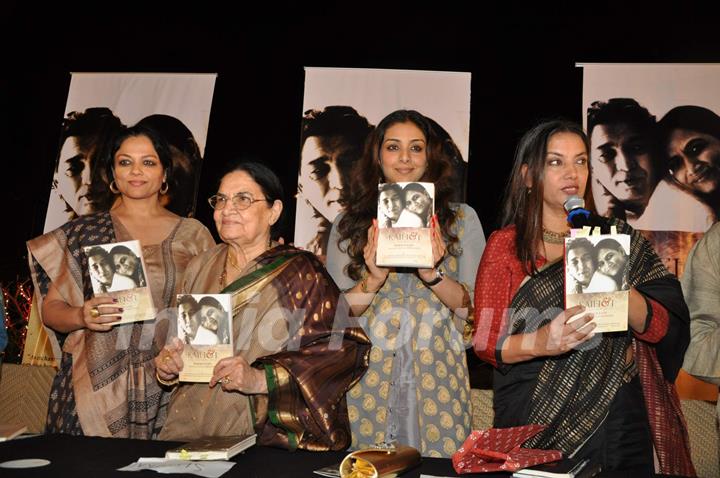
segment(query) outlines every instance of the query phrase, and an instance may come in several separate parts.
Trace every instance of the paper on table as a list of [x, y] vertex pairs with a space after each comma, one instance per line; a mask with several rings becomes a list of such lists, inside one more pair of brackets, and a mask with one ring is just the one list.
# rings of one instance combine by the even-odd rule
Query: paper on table
[[162, 474], [181, 473], [186, 473], [193, 474], [207, 478], [218, 478], [232, 468], [235, 464], [234, 462], [224, 461], [199, 461], [177, 460], [168, 460], [164, 458], [146, 457], [140, 457], [138, 461], [117, 470], [120, 471], [129, 471], [152, 470]]

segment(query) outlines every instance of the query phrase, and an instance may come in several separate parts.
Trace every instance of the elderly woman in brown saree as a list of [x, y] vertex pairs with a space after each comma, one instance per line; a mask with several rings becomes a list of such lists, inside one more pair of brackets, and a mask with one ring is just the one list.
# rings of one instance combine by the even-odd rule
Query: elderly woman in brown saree
[[96, 166], [109, 179], [109, 188], [115, 196], [112, 210], [82, 216], [53, 231], [28, 242], [30, 264], [43, 323], [55, 332], [63, 351], [60, 368], [51, 388], [46, 431], [51, 433], [138, 438], [154, 438], [164, 422], [169, 395], [156, 383], [153, 359], [165, 341], [162, 319], [111, 326], [122, 310], [106, 295], [93, 296], [88, 267], [89, 257], [82, 252], [84, 247], [139, 239], [146, 267], [146, 277], [155, 308], [161, 312], [175, 303], [176, 287], [180, 285], [188, 260], [215, 244], [206, 227], [194, 219], [179, 217], [162, 206], [160, 197], [168, 192], [167, 178], [172, 175], [172, 165], [167, 142], [155, 131], [141, 125], [122, 130], [112, 141]]
[[314, 255], [271, 241], [271, 230], [282, 214], [282, 187], [274, 173], [260, 163], [244, 162], [233, 167], [222, 177], [217, 194], [210, 198], [217, 230], [224, 242], [190, 262], [183, 287], [185, 293], [226, 293], [232, 295], [235, 356], [218, 361], [210, 384], [176, 384], [182, 366], [182, 342], [174, 339], [155, 359], [159, 382], [170, 387], [176, 387], [170, 405], [170, 415], [160, 437], [164, 439], [191, 439], [203, 436], [226, 436], [257, 432], [259, 443], [292, 449], [337, 450], [346, 448], [350, 442], [345, 393], [362, 375], [367, 367], [370, 344], [362, 329], [348, 319], [347, 307], [334, 283]]

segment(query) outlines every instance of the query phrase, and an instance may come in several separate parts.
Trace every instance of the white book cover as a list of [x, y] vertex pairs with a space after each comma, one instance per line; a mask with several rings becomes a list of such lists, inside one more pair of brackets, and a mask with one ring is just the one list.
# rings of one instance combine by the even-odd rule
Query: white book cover
[[184, 365], [179, 376], [180, 381], [189, 382], [209, 382], [212, 377], [214, 367], [220, 359], [233, 356], [233, 334], [231, 296], [227, 294], [178, 294], [177, 299], [178, 313], [177, 326], [178, 336], [184, 345], [182, 356]]
[[567, 309], [576, 305], [584, 305], [586, 309], [583, 314], [590, 313], [594, 315], [593, 321], [596, 325], [595, 332], [607, 332], [626, 331], [628, 327], [628, 316], [629, 296], [628, 273], [630, 242], [630, 236], [626, 234], [598, 234], [600, 235], [577, 236], [565, 239], [565, 304]]
[[[151, 293], [147, 283], [146, 270], [141, 247], [139, 241], [133, 240], [124, 242], [110, 243], [84, 247], [83, 249], [88, 261], [88, 268], [94, 296], [108, 296], [117, 300], [116, 304], [108, 304], [108, 307], [119, 307], [123, 309], [122, 313], [113, 315], [120, 315], [121, 319], [109, 325], [113, 325], [154, 319], [156, 315]], [[99, 304], [98, 309], [102, 316], [104, 306]]]
[[435, 192], [433, 183], [410, 182], [379, 184], [377, 219], [379, 232], [376, 262], [379, 267], [410, 267], [429, 268], [434, 267], [432, 253], [431, 223], [434, 213], [434, 204]]
[[179, 447], [166, 451], [165, 458], [169, 459], [192, 460], [228, 460], [239, 453], [256, 444], [257, 437], [256, 433], [247, 435], [222, 437], [204, 437], [184, 444]]

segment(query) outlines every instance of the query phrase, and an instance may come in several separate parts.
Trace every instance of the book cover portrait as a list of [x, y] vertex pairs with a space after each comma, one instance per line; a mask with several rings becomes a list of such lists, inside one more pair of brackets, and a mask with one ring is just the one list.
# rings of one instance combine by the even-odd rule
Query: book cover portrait
[[566, 308], [580, 304], [586, 307], [585, 313], [593, 313], [597, 332], [627, 331], [629, 295], [628, 275], [630, 236], [625, 234], [603, 234], [601, 235], [578, 236], [565, 239], [565, 288]]

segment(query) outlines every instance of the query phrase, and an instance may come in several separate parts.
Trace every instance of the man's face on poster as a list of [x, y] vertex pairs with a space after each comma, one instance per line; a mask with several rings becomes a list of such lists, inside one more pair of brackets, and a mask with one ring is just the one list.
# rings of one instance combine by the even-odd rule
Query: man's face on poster
[[93, 204], [87, 198], [91, 181], [91, 166], [90, 162], [91, 152], [78, 150], [74, 137], [68, 137], [62, 145], [56, 177], [58, 191], [69, 207], [69, 218], [94, 212]]
[[398, 220], [403, 208], [403, 203], [399, 193], [395, 190], [389, 189], [390, 190], [381, 191], [379, 197], [380, 210], [384, 216], [394, 222]]
[[178, 307], [179, 319], [186, 333], [192, 336], [196, 333], [200, 321], [198, 313], [193, 314], [191, 305], [186, 303], [181, 303]]
[[589, 284], [595, 271], [593, 251], [583, 245], [569, 250], [567, 254], [567, 262], [570, 275], [580, 284], [585, 287]]
[[620, 202], [631, 205], [646, 205], [652, 192], [655, 175], [651, 152], [650, 139], [636, 131], [634, 127], [623, 123], [609, 125], [600, 124], [594, 127], [591, 137], [591, 153], [590, 157], [593, 179], [598, 182], [613, 196]]
[[299, 188], [307, 201], [331, 223], [340, 212], [342, 208], [339, 202], [341, 191], [344, 185], [342, 176], [352, 161], [348, 158], [350, 147], [343, 142], [341, 137], [327, 138], [322, 144], [317, 136], [306, 137], [301, 154], [301, 164], [299, 182]]
[[96, 254], [88, 258], [89, 271], [95, 280], [102, 285], [108, 287], [112, 284], [114, 273], [113, 265], [107, 256]]

